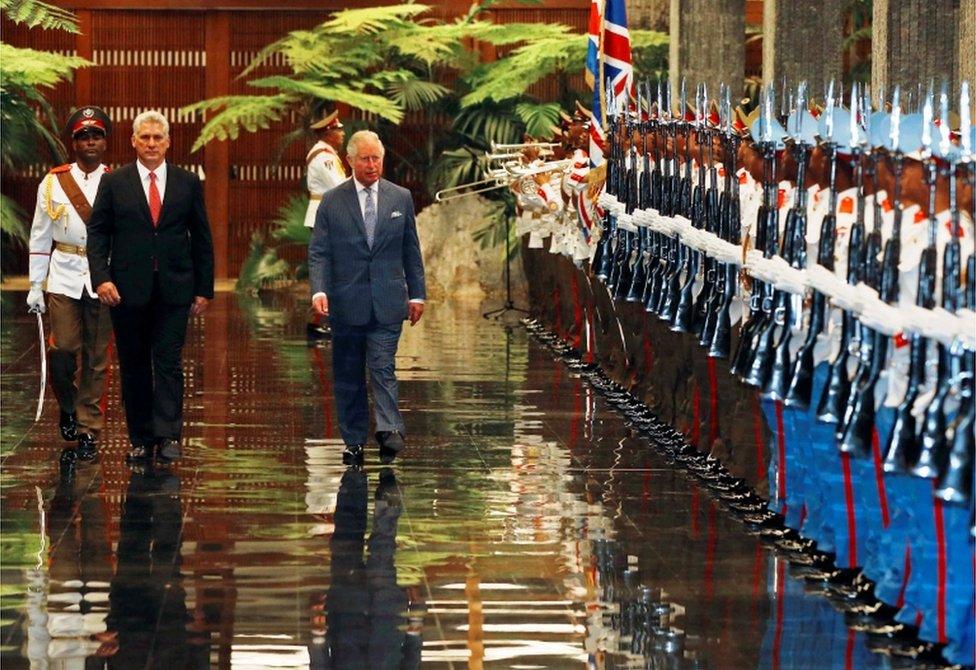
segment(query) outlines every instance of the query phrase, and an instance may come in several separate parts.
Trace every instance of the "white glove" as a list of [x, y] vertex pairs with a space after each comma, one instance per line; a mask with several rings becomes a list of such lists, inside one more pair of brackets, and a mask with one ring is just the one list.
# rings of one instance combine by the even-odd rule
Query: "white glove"
[[43, 290], [38, 286], [33, 286], [29, 291], [27, 298], [27, 304], [31, 313], [44, 313], [46, 310]]

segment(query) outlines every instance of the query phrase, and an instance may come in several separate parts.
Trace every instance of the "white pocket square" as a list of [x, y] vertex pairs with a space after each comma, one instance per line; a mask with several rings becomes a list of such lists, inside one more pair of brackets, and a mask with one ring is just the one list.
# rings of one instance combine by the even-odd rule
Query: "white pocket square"
[[401, 217], [402, 213], [399, 211], [394, 211], [392, 212], [391, 213], [390, 218], [394, 218]]

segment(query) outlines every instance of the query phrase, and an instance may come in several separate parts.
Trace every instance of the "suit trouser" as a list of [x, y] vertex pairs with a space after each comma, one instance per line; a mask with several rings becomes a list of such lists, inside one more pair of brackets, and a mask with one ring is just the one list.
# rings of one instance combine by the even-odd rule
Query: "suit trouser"
[[187, 327], [189, 304], [167, 304], [161, 299], [158, 272], [155, 277], [152, 297], [146, 305], [133, 306], [122, 303], [111, 310], [120, 367], [121, 388], [130, 442], [135, 445], [150, 445], [160, 439], [181, 439], [184, 381], [181, 358]]
[[[51, 379], [53, 388], [61, 409], [66, 412], [77, 412], [78, 432], [97, 435], [105, 423], [100, 403], [104, 390], [105, 371], [108, 365], [107, 349], [111, 333], [111, 323], [108, 309], [96, 298], [92, 298], [85, 293], [78, 299], [50, 292], [47, 296], [53, 343], [50, 351]], [[80, 354], [80, 375], [77, 369]]]
[[333, 369], [340, 432], [346, 445], [364, 444], [368, 441], [369, 418], [365, 371], [368, 366], [373, 394], [376, 431], [404, 431], [404, 422], [397, 406], [398, 388], [395, 373], [395, 357], [403, 323], [380, 324], [373, 321], [363, 326], [352, 326], [332, 321]]

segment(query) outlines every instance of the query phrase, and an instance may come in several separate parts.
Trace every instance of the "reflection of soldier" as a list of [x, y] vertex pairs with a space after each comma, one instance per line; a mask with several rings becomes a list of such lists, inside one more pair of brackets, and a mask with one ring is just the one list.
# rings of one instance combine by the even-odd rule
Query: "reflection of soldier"
[[[324, 645], [312, 645], [312, 668], [352, 670], [367, 668], [372, 670], [420, 667], [422, 639], [419, 617], [407, 619], [410, 604], [406, 590], [397, 587], [395, 557], [397, 522], [403, 507], [394, 472], [388, 468], [381, 470], [375, 496], [373, 527], [368, 543], [364, 542], [367, 522], [367, 476], [360, 468], [350, 468], [343, 476], [339, 491], [335, 517], [335, 531], [331, 544], [331, 583], [326, 600], [326, 625]], [[366, 543], [370, 551], [364, 563], [363, 554]]]
[[27, 656], [33, 664], [42, 667], [54, 660], [66, 666], [83, 664], [85, 657], [100, 654], [99, 642], [92, 639], [105, 631], [107, 592], [111, 571], [110, 549], [106, 529], [106, 515], [97, 492], [101, 484], [100, 472], [91, 465], [78, 468], [77, 477], [63, 478], [57, 487], [47, 518], [47, 531], [51, 548], [47, 558], [49, 567], [46, 577], [41, 569], [30, 575], [32, 584], [28, 605], [30, 621]]
[[111, 584], [109, 614], [106, 620], [108, 631], [100, 637], [109, 656], [109, 668], [164, 668], [168, 670], [209, 667], [209, 646], [188, 641], [186, 599], [180, 571], [182, 535], [182, 523], [178, 475], [169, 471], [147, 474], [136, 471], [131, 476], [121, 518], [121, 533], [117, 553], [117, 570]]

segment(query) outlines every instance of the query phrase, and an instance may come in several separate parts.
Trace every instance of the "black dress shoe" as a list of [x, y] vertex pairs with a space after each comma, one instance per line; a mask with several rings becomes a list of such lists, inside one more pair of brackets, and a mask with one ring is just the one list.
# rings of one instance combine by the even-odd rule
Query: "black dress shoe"
[[78, 439], [77, 455], [79, 460], [84, 461], [92, 461], [97, 457], [98, 451], [98, 445], [95, 436], [89, 433], [82, 433]]
[[397, 452], [401, 451], [405, 445], [403, 434], [399, 431], [377, 431], [376, 438], [381, 448]]
[[379, 474], [379, 481], [375, 493], [375, 500], [379, 501], [382, 500], [392, 507], [397, 507], [401, 506], [401, 497], [394, 471], [390, 468], [382, 468]]
[[75, 412], [70, 412], [60, 411], [59, 428], [61, 436], [65, 441], [73, 441], [77, 439], [77, 416]]
[[158, 460], [162, 463], [170, 463], [182, 458], [182, 452], [180, 440], [169, 438], [164, 438], [160, 443], [157, 455]]
[[346, 445], [346, 446], [342, 454], [342, 462], [346, 465], [351, 465], [362, 464], [364, 457], [364, 445], [360, 444], [354, 445]]
[[331, 330], [327, 325], [323, 324], [308, 323], [306, 326], [306, 333], [308, 338], [317, 340], [330, 339], [332, 335]]
[[135, 462], [143, 462], [152, 458], [153, 454], [153, 447], [150, 445], [138, 444], [140, 445], [132, 445], [125, 459], [130, 463]]

